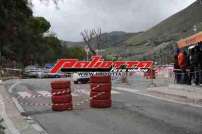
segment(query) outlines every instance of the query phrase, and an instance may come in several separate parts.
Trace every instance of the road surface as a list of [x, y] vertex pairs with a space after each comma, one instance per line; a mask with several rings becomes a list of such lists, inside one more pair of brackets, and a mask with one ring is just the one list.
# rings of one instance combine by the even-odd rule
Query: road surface
[[[112, 96], [113, 104], [112, 108], [106, 109], [95, 109], [89, 108], [88, 104], [89, 84], [79, 85], [74, 85], [72, 86], [75, 110], [71, 111], [59, 112], [52, 112], [49, 105], [41, 106], [36, 104], [50, 104], [50, 85], [51, 79], [28, 79], [26, 80], [21, 80], [19, 84], [14, 88], [10, 91], [12, 96], [16, 97], [19, 102], [27, 113], [24, 115], [28, 115], [32, 117], [50, 134], [57, 134], [55, 133], [64, 134], [124, 134], [122, 133], [131, 134], [202, 134], [202, 108], [198, 108], [185, 105], [177, 104], [141, 95], [136, 94], [136, 92], [140, 92], [147, 89], [148, 83], [140, 82], [134, 82], [132, 86], [134, 90], [134, 92], [120, 90], [120, 88], [115, 88], [120, 85], [115, 82], [112, 87], [115, 87], [112, 92]], [[17, 81], [7, 81], [6, 87], [8, 88]], [[42, 95], [36, 98], [32, 98], [33, 95], [36, 96]], [[81, 105], [80, 102], [84, 102]]]

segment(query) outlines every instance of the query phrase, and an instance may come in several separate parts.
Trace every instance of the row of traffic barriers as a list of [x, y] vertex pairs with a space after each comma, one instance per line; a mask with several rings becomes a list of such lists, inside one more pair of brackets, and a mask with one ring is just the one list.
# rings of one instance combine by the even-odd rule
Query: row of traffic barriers
[[[90, 79], [90, 85], [91, 89], [90, 94], [90, 107], [95, 108], [110, 108], [112, 104], [111, 95], [112, 84], [111, 83], [111, 76], [92, 76]], [[71, 91], [71, 82], [66, 80], [55, 80], [57, 81], [52, 81], [51, 84], [52, 92], [51, 90], [52, 109], [54, 111], [60, 111], [73, 110], [73, 105]]]

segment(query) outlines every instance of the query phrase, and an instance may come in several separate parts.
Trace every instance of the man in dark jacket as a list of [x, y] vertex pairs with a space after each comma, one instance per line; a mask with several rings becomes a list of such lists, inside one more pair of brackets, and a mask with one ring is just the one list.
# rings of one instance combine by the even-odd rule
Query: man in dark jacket
[[200, 66], [199, 61], [199, 57], [200, 59], [199, 55], [200, 57], [199, 52], [199, 47], [197, 46], [191, 50], [191, 52], [190, 57], [191, 55], [190, 60], [190, 67], [191, 73], [190, 71], [191, 75], [191, 80], [194, 76], [194, 83], [197, 85], [199, 85], [199, 79], [200, 75], [199, 71], [200, 73], [199, 64]]
[[200, 84], [202, 84], [202, 43], [200, 43], [199, 46], [199, 65], [200, 67], [199, 66], [200, 70]]
[[186, 84], [190, 85], [190, 72], [189, 74], [190, 70], [190, 62], [189, 55], [185, 50], [184, 52], [185, 60], [186, 64], [185, 62], [186, 66], [185, 69], [183, 71], [184, 75], [184, 79], [183, 83]]

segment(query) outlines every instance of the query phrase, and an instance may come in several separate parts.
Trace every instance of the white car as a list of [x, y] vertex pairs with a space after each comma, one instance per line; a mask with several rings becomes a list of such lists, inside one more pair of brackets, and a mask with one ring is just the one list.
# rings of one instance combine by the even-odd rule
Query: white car
[[76, 73], [73, 73], [72, 78], [74, 82], [74, 84], [80, 84], [78, 83], [84, 84], [88, 83], [90, 80], [90, 76], [88, 75], [81, 75], [81, 72], [80, 74]]

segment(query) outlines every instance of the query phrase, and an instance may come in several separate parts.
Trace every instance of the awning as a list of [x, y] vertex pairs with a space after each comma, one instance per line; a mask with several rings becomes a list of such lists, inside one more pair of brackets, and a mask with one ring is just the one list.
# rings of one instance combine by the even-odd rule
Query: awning
[[183, 48], [197, 43], [202, 42], [202, 32], [200, 32], [187, 38], [183, 39], [179, 41], [178, 41], [177, 45], [178, 43], [178, 48]]

